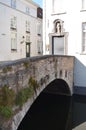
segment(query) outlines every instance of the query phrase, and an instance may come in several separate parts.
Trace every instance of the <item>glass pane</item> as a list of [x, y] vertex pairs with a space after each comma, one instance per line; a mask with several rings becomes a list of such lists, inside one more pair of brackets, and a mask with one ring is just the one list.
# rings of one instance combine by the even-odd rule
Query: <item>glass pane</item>
[[64, 2], [63, 4], [64, 0], [54, 0], [54, 12], [57, 12], [58, 13], [63, 11], [64, 9]]
[[12, 33], [11, 36], [11, 49], [15, 49], [16, 51], [17, 47], [17, 37], [15, 33]]
[[82, 9], [86, 9], [86, 0], [82, 0]]
[[29, 53], [29, 45], [26, 45], [26, 52]]

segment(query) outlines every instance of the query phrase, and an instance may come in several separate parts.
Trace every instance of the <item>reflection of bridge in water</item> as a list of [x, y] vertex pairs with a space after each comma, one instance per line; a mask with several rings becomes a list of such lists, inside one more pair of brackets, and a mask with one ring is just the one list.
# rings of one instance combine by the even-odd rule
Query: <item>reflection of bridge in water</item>
[[[24, 117], [32, 104], [41, 92], [44, 90], [44, 92], [48, 93], [52, 93], [57, 94], [57, 93], [69, 95], [71, 96], [73, 93], [73, 75], [74, 61], [74, 57], [70, 56], [60, 56], [48, 55], [50, 56], [36, 57], [27, 59], [23, 59], [12, 63], [8, 63], [7, 65], [4, 65], [5, 71], [6, 67], [8, 70], [3, 72], [3, 76], [1, 78], [0, 76], [1, 83], [0, 85], [4, 85], [3, 84], [3, 78], [7, 80], [4, 81], [5, 83], [5, 84], [9, 85], [9, 87], [14, 89], [16, 92], [17, 94], [18, 89], [22, 89], [20, 88], [25, 87], [28, 85], [28, 80], [32, 77], [39, 85], [39, 87], [34, 89], [34, 95], [23, 105], [21, 109], [20, 108], [12, 118], [11, 116], [10, 123], [11, 121], [10, 125], [9, 130], [17, 130], [18, 127]], [[1, 70], [3, 70], [3, 66], [2, 65]], [[3, 129], [5, 130], [5, 128]]]

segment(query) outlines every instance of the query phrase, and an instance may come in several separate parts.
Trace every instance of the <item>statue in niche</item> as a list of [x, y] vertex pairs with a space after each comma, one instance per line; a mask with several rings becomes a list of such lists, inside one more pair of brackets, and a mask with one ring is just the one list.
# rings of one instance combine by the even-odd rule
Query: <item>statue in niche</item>
[[56, 33], [61, 33], [61, 26], [60, 22], [57, 22], [56, 25]]

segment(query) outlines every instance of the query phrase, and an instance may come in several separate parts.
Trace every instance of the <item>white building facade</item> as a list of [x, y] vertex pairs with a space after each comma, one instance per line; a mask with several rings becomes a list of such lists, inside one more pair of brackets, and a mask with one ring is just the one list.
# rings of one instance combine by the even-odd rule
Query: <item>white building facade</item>
[[[0, 0], [0, 17], [1, 15], [0, 22], [0, 61], [4, 61], [13, 60], [19, 59], [32, 56], [42, 55], [43, 52], [42, 47], [43, 42], [42, 40], [42, 9], [35, 3], [30, 0]], [[41, 11], [40, 16], [38, 16], [38, 14], [40, 11], [38, 13], [38, 9], [40, 9]]]
[[44, 42], [43, 47], [45, 51], [44, 52], [45, 55], [49, 50], [49, 54], [66, 55], [70, 55], [75, 56], [75, 61], [74, 76], [74, 80], [75, 92], [78, 93], [86, 93], [85, 88], [86, 90], [86, 0], [43, 0], [43, 34], [44, 32], [43, 38]]

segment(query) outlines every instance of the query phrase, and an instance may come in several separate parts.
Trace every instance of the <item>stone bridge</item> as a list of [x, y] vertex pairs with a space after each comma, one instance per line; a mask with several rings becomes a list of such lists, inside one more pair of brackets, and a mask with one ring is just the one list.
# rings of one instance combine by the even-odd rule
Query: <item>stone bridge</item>
[[[8, 91], [9, 95], [8, 93], [5, 97], [6, 97], [7, 104], [4, 104], [4, 109], [7, 105], [8, 107], [11, 106], [12, 108], [12, 114], [9, 118], [5, 117], [4, 118], [4, 114], [6, 117], [6, 113], [5, 115], [0, 109], [0, 130], [17, 130], [19, 125], [27, 112], [34, 101], [43, 90], [47, 92], [53, 93], [57, 94], [56, 93], [66, 94], [71, 96], [73, 93], [73, 75], [74, 61], [74, 57], [72, 56], [63, 56], [51, 55], [47, 55], [49, 56], [36, 57], [23, 59], [11, 62], [7, 62], [3, 63], [0, 64], [0, 96], [2, 96], [1, 100], [2, 98], [3, 100], [3, 94], [2, 88], [4, 88]], [[19, 92], [28, 86], [29, 89], [32, 84], [33, 91], [29, 98], [24, 102], [16, 105], [15, 103], [10, 104], [9, 102], [11, 102], [10, 99], [12, 99], [12, 93], [10, 98], [9, 100], [10, 93], [10, 91], [15, 93], [15, 100]], [[59, 84], [65, 86], [61, 88], [60, 89], [59, 85]], [[0, 104], [2, 107], [4, 103]], [[55, 88], [51, 86], [53, 86], [54, 84]], [[50, 85], [50, 89], [49, 87]], [[25, 96], [24, 94], [23, 96]], [[3, 101], [2, 99], [2, 103]], [[68, 91], [65, 91], [66, 90]]]

